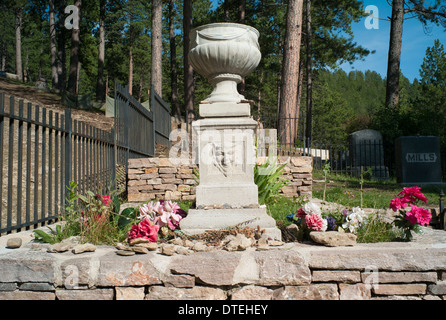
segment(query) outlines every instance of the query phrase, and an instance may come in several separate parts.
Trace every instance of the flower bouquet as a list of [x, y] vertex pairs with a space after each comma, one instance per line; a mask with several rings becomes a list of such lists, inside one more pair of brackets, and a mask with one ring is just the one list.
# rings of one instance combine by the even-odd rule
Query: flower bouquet
[[175, 230], [179, 228], [179, 222], [188, 214], [183, 210], [181, 209], [177, 203], [169, 201], [161, 200], [155, 203], [152, 201], [140, 207], [139, 210], [140, 215], [136, 218], [140, 221], [133, 224], [128, 234], [128, 240], [131, 241], [138, 238], [142, 238], [147, 239], [151, 242], [157, 242], [159, 232], [164, 236], [168, 236], [169, 230]]
[[427, 199], [420, 190], [420, 187], [415, 186], [405, 188], [399, 193], [396, 195], [398, 196], [390, 201], [390, 207], [394, 212], [399, 211], [399, 214], [393, 223], [404, 231], [404, 240], [408, 241], [412, 240], [412, 231], [416, 233], [421, 232], [420, 225], [429, 225], [431, 218], [431, 214], [429, 210], [418, 207], [417, 205], [420, 201], [426, 203], [427, 203]]

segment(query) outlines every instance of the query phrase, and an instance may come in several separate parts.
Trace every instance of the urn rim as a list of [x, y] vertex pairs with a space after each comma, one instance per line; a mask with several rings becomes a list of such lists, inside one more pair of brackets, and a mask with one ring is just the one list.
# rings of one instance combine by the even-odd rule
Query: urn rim
[[190, 33], [191, 35], [198, 31], [209, 28], [214, 27], [233, 27], [245, 29], [252, 31], [259, 37], [260, 35], [259, 31], [253, 27], [252, 27], [248, 25], [238, 23], [226, 22], [220, 22], [216, 23], [212, 23], [199, 26], [191, 30]]

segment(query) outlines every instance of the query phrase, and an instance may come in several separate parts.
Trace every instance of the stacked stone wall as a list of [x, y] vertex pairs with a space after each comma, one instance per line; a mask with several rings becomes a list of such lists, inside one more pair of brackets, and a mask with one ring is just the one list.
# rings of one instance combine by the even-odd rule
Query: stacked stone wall
[[[197, 176], [193, 173], [195, 169], [198, 173], [198, 166], [195, 164], [176, 163], [168, 158], [146, 158], [142, 159], [130, 159], [128, 164], [129, 166], [128, 181], [127, 185], [128, 189], [128, 202], [144, 202], [150, 200], [160, 199], [177, 201], [182, 200], [195, 200], [195, 191], [198, 180]], [[279, 157], [278, 164], [285, 164], [283, 178], [289, 180], [290, 184], [282, 188], [281, 193], [288, 197], [299, 196], [305, 196], [311, 200], [312, 188], [312, 157]], [[257, 163], [263, 163], [266, 158], [258, 158]]]
[[0, 248], [0, 300], [16, 299], [21, 300], [37, 299], [42, 300], [79, 300], [83, 299], [94, 300], [177, 300], [203, 299], [218, 300], [353, 300], [359, 299], [374, 300], [388, 299], [409, 300], [446, 300], [446, 249], [429, 245], [391, 244], [373, 244], [331, 248], [288, 243], [282, 247], [265, 250], [250, 249], [243, 251], [228, 252], [223, 250], [166, 256], [157, 251], [129, 256], [118, 256], [114, 247], [100, 246], [95, 252], [76, 254], [70, 252], [60, 253], [49, 253], [42, 247], [38, 249], [25, 246], [19, 249]]

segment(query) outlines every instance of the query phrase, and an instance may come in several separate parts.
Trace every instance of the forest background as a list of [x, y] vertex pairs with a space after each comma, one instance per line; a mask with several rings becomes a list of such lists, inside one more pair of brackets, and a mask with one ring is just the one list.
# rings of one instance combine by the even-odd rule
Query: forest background
[[[50, 89], [60, 93], [66, 90], [74, 94], [91, 94], [95, 100], [104, 101], [106, 94], [113, 97], [115, 80], [128, 85], [133, 96], [141, 102], [148, 100], [153, 83], [152, 74], [159, 71], [161, 75], [158, 92], [172, 107], [172, 116], [185, 117], [188, 101], [184, 101], [190, 88], [184, 63], [185, 29], [215, 22], [242, 22], [259, 30], [262, 59], [256, 70], [246, 78], [241, 90], [247, 99], [252, 100], [252, 114], [267, 123], [277, 122], [282, 72], [282, 62], [285, 46], [287, 6], [292, 1], [278, 0], [227, 0], [218, 2], [207, 0], [182, 1], [104, 0], [17, 0], [0, 0], [0, 70], [21, 75], [21, 80], [32, 85], [40, 78], [47, 78]], [[442, 146], [446, 146], [446, 89], [446, 55], [443, 44], [438, 40], [426, 52], [420, 71], [420, 79], [407, 79], [401, 72], [399, 78], [399, 99], [397, 107], [386, 104], [386, 78], [374, 71], [352, 71], [347, 73], [338, 67], [344, 63], [362, 59], [373, 52], [356, 44], [350, 25], [367, 16], [362, 1], [350, 0], [336, 0], [318, 1], [304, 0], [303, 5], [302, 34], [300, 46], [300, 72], [296, 84], [299, 88], [296, 108], [299, 121], [300, 136], [311, 137], [313, 142], [345, 143], [349, 134], [357, 130], [369, 128], [381, 131], [385, 140], [392, 142], [396, 137], [404, 135], [434, 135], [440, 137]], [[193, 72], [193, 109], [197, 115], [198, 104], [212, 90], [206, 79]], [[64, 26], [69, 13], [64, 10], [70, 5], [81, 7], [79, 24], [77, 52], [73, 52], [74, 30]], [[152, 65], [152, 31], [161, 26], [162, 65]], [[162, 5], [161, 19], [154, 21], [154, 6]], [[73, 79], [72, 74], [73, 61], [77, 61], [77, 71]], [[418, 16], [421, 23], [430, 17]], [[192, 24], [185, 26], [185, 16]], [[18, 59], [18, 46], [22, 50]]]

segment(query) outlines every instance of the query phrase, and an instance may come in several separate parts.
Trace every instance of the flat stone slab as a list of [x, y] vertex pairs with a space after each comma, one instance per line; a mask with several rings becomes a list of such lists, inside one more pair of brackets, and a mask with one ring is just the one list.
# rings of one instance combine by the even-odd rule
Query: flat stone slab
[[180, 221], [180, 226], [181, 230], [188, 234], [194, 235], [206, 232], [208, 230], [219, 230], [227, 228], [235, 227], [240, 224], [254, 228], [258, 226], [262, 229], [265, 229], [266, 234], [273, 239], [281, 240], [281, 231], [276, 226], [276, 222], [272, 217], [268, 215], [265, 207], [261, 207], [259, 208], [222, 209], [211, 209], [207, 210], [203, 209], [190, 209], [187, 217]]

